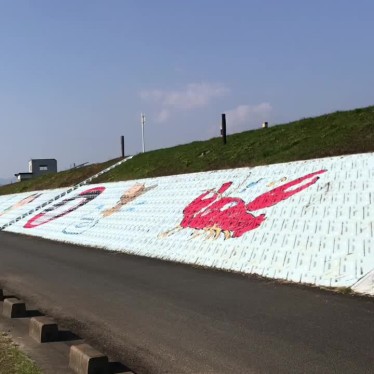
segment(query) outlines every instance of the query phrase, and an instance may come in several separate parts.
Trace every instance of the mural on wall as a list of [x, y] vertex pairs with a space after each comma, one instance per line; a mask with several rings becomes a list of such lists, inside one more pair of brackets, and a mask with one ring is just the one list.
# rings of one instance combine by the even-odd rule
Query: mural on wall
[[103, 211], [102, 213], [102, 217], [107, 217], [121, 210], [122, 207], [133, 201], [145, 193], [157, 187], [157, 185], [150, 186], [145, 188], [145, 184], [136, 183], [135, 185], [131, 187], [123, 193], [116, 205], [110, 208]]
[[270, 187], [272, 187], [276, 185], [277, 184], [285, 182], [287, 179], [287, 177], [284, 177], [280, 179], [269, 183], [265, 186]]
[[0, 217], [12, 211], [28, 204], [34, 201], [42, 195], [42, 193], [35, 193], [26, 197], [14, 204], [5, 209], [1, 212], [0, 213]]
[[[252, 201], [246, 203], [240, 198], [225, 196], [223, 194], [228, 191], [233, 182], [229, 182], [225, 183], [216, 191], [212, 189], [205, 192], [188, 204], [183, 211], [183, 218], [178, 226], [160, 235], [162, 237], [167, 237], [181, 230], [190, 228], [194, 230], [193, 237], [206, 233], [208, 238], [217, 239], [222, 234], [225, 240], [231, 238], [236, 238], [240, 237], [247, 232], [257, 228], [265, 221], [266, 217], [264, 213], [256, 216], [252, 212], [271, 207], [279, 203], [304, 190], [317, 182], [319, 175], [326, 172], [326, 170], [320, 170], [279, 186], [259, 196]], [[283, 177], [279, 182], [286, 181]], [[278, 182], [274, 182], [270, 185], [273, 185]]]
[[[258, 228], [266, 219], [266, 213], [256, 215], [254, 212], [270, 207], [279, 203], [302, 191], [317, 182], [319, 175], [326, 172], [326, 170], [320, 170], [284, 184], [281, 183], [288, 179], [285, 177], [267, 184], [267, 187], [280, 184], [271, 190], [264, 193], [247, 203], [242, 198], [230, 196], [245, 185], [250, 175], [234, 190], [229, 190], [234, 182], [224, 182], [218, 190], [212, 189], [204, 192], [184, 208], [182, 220], [178, 226], [160, 235], [162, 237], [166, 237], [184, 229], [193, 229], [192, 238], [205, 234], [209, 238], [217, 239], [222, 235], [224, 239], [237, 238], [252, 230]], [[99, 205], [86, 215], [81, 217], [73, 223], [65, 227], [62, 231], [65, 234], [78, 235], [96, 226], [99, 221], [120, 211], [123, 207], [158, 185], [146, 187], [144, 183], [137, 183], [124, 191], [119, 200], [111, 207], [104, 209], [104, 205]], [[63, 200], [31, 218], [23, 227], [28, 229], [37, 227], [67, 215], [91, 201], [104, 192], [105, 187], [96, 187], [84, 191], [77, 195]], [[256, 181], [247, 184], [242, 192], [259, 184], [264, 178], [260, 178]], [[21, 201], [30, 201], [25, 199]]]
[[240, 191], [242, 193], [246, 191], [248, 189], [254, 187], [260, 183], [263, 179], [264, 178], [261, 178], [256, 181], [254, 182], [251, 182], [247, 185]]
[[[99, 205], [95, 210], [86, 215], [81, 217], [79, 220], [68, 226], [63, 229], [64, 234], [76, 235], [81, 234], [97, 225], [98, 222], [102, 219], [110, 216], [120, 211], [122, 207], [132, 202], [139, 197], [145, 193], [157, 187], [157, 185], [146, 187], [144, 183], [137, 183], [125, 191], [124, 191], [120, 198], [115, 205], [109, 208], [103, 210], [103, 205]], [[132, 208], [133, 211], [136, 208]]]
[[[9, 217], [17, 213], [19, 218], [1, 230], [86, 246], [93, 246], [114, 251], [213, 268], [327, 287], [352, 287], [357, 292], [374, 294], [374, 215], [373, 202], [374, 180], [374, 153], [369, 153], [247, 168], [231, 169], [123, 182], [97, 184], [80, 188], [61, 198], [60, 191], [44, 191], [37, 201], [26, 206], [30, 215], [24, 215], [25, 207], [11, 212]], [[0, 211], [32, 194], [31, 192], [1, 199]], [[32, 209], [37, 202], [44, 207], [37, 211]]]
[[86, 204], [94, 199], [100, 195], [105, 189], [105, 187], [96, 187], [84, 191], [79, 194], [55, 204], [36, 215], [26, 222], [26, 223], [23, 227], [28, 229], [33, 228], [40, 226], [64, 216]]

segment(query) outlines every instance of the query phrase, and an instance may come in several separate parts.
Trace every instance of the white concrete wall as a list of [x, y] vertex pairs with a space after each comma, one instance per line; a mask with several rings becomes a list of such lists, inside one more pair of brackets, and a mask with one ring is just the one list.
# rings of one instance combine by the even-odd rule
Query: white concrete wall
[[246, 273], [257, 274], [272, 278], [332, 287], [353, 287], [355, 291], [374, 294], [374, 215], [374, 154], [361, 154], [350, 156], [329, 158], [251, 168], [245, 168], [87, 186], [82, 187], [58, 201], [58, 206], [49, 205], [47, 209], [25, 218], [5, 230], [78, 244], [98, 247], [140, 255]]

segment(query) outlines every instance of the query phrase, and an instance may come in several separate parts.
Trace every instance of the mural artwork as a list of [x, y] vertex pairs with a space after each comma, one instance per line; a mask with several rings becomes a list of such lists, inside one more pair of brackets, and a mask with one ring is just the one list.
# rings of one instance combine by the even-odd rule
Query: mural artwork
[[95, 187], [82, 192], [81, 193], [70, 198], [64, 200], [46, 209], [40, 213], [31, 218], [23, 227], [28, 229], [37, 227], [45, 224], [68, 214], [86, 204], [94, 199], [100, 195], [105, 189], [105, 187]]
[[252, 201], [246, 203], [240, 198], [231, 197], [222, 195], [231, 188], [232, 182], [225, 183], [216, 191], [213, 189], [205, 192], [192, 201], [183, 211], [183, 218], [178, 226], [160, 235], [162, 237], [169, 236], [181, 230], [189, 228], [195, 230], [193, 237], [206, 233], [208, 238], [217, 239], [222, 234], [225, 239], [240, 237], [247, 232], [257, 228], [266, 220], [266, 215], [263, 213], [256, 216], [252, 212], [271, 207], [306, 189], [317, 182], [319, 178], [318, 175], [325, 173], [327, 170], [320, 170], [279, 186], [259, 196]]
[[121, 210], [121, 208], [134, 200], [148, 191], [154, 189], [158, 185], [154, 185], [149, 187], [145, 187], [145, 184], [141, 184], [137, 183], [129, 189], [124, 192], [115, 206], [105, 210], [102, 212], [102, 216], [105, 217], [111, 216], [113, 214]]
[[374, 153], [361, 154], [245, 168], [231, 169], [123, 182], [83, 185], [74, 189], [44, 191], [42, 196], [32, 192], [0, 198], [0, 222], [7, 222], [0, 230], [64, 242], [157, 259], [237, 272], [326, 287], [348, 287], [359, 293], [374, 295], [374, 215], [373, 202], [374, 180]]
[[0, 213], [0, 217], [7, 213], [8, 213], [16, 209], [26, 205], [32, 202], [42, 195], [42, 193], [35, 193], [26, 197], [14, 204], [7, 208], [1, 212]]
[[118, 201], [114, 206], [107, 209], [103, 210], [103, 205], [98, 206], [95, 210], [84, 216], [83, 216], [77, 221], [63, 229], [64, 234], [76, 235], [81, 234], [97, 225], [98, 222], [103, 218], [109, 217], [115, 213], [120, 211], [122, 207], [128, 204], [136, 199], [145, 193], [157, 187], [157, 185], [146, 187], [145, 188], [145, 184], [137, 183], [124, 192]]

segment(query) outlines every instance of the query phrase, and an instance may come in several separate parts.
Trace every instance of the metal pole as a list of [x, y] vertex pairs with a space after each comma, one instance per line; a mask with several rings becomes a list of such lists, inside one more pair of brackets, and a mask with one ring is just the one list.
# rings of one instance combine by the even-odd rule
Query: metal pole
[[121, 136], [121, 150], [122, 158], [126, 157], [125, 156], [125, 149], [124, 136]]
[[142, 112], [141, 116], [141, 120], [142, 132], [142, 151], [144, 154], [145, 150], [145, 147], [144, 132], [145, 116]]
[[222, 118], [221, 133], [223, 139], [223, 143], [226, 144], [226, 115], [224, 114], [222, 114]]

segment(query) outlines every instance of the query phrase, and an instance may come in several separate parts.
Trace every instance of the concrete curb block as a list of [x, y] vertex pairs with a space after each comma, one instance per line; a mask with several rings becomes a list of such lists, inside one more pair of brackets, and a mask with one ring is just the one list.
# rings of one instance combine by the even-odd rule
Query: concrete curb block
[[3, 303], [3, 316], [10, 318], [19, 318], [26, 317], [26, 307], [24, 302], [23, 301], [16, 298], [6, 298]]
[[[63, 343], [72, 339], [67, 338], [65, 330], [61, 331], [59, 330], [57, 322], [51, 318], [43, 315], [32, 317], [27, 311], [25, 302], [15, 297], [4, 296], [4, 289], [0, 287], [0, 306], [2, 303], [2, 316], [9, 319], [27, 318], [25, 336], [27, 336], [27, 331], [30, 338], [39, 343], [54, 342], [59, 342]], [[108, 357], [95, 349], [86, 343], [81, 343], [70, 346], [68, 367], [76, 374], [110, 374], [114, 373], [123, 374], [135, 374], [130, 369], [118, 362], [111, 362]], [[56, 346], [53, 346], [52, 350], [56, 350]], [[32, 310], [31, 312], [39, 313], [40, 312]], [[18, 322], [24, 324], [25, 320], [22, 321]], [[13, 325], [15, 322], [8, 322]], [[82, 338], [77, 338], [82, 342]], [[75, 335], [74, 340], [78, 337]]]
[[75, 373], [80, 374], [109, 374], [109, 364], [108, 357], [104, 355], [87, 344], [72, 345], [70, 349], [69, 360], [69, 366]]
[[35, 340], [40, 343], [58, 341], [58, 328], [57, 324], [51, 319], [42, 315], [41, 317], [34, 317], [30, 319], [29, 326], [29, 336]]

